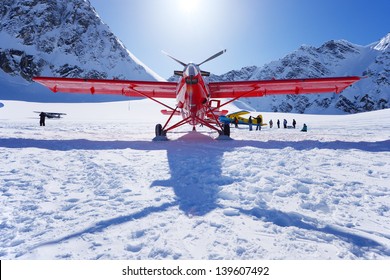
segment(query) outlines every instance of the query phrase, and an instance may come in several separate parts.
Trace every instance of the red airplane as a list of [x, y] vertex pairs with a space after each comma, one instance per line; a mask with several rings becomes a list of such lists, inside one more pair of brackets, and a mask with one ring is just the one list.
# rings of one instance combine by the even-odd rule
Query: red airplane
[[[218, 132], [220, 136], [230, 136], [230, 125], [219, 122], [219, 116], [227, 114], [227, 110], [221, 110], [222, 107], [242, 97], [260, 97], [268, 95], [289, 94], [301, 94], [334, 92], [339, 93], [361, 78], [356, 76], [344, 77], [293, 79], [220, 82], [209, 82], [205, 78], [211, 74], [200, 69], [201, 65], [223, 54], [227, 50], [222, 50], [199, 64], [191, 63], [185, 63], [167, 54], [171, 58], [185, 67], [182, 71], [174, 71], [174, 74], [180, 76], [178, 82], [142, 81], [95, 79], [66, 78], [44, 77], [35, 77], [33, 80], [46, 86], [53, 92], [84, 93], [95, 94], [114, 94], [132, 97], [146, 97], [166, 107], [168, 110], [161, 110], [163, 114], [170, 116], [164, 125], [157, 124], [155, 129], [156, 139], [166, 139], [167, 132], [188, 123], [195, 129], [197, 125], [203, 125]], [[174, 109], [156, 98], [176, 98], [176, 106]], [[182, 114], [182, 120], [174, 124], [170, 124], [173, 116]], [[222, 103], [220, 99], [231, 99]]]

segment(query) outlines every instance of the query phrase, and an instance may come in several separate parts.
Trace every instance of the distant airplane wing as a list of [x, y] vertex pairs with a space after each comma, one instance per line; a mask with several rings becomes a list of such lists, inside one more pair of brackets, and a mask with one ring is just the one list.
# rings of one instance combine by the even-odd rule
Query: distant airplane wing
[[241, 111], [240, 111], [228, 114], [227, 116], [226, 114], [227, 117], [232, 118], [248, 114], [251, 112], [243, 110]]
[[42, 112], [48, 114], [62, 115], [66, 115], [66, 113], [51, 112], [36, 111], [33, 112], [36, 113], [41, 113]]
[[334, 92], [339, 93], [349, 86], [361, 78], [353, 75], [352, 77], [315, 78], [305, 79], [268, 80], [250, 81], [222, 82], [210, 82], [209, 86], [211, 94], [211, 98], [229, 98], [252, 97], [260, 97], [268, 95], [289, 94], [300, 94], [317, 93]]
[[34, 111], [34, 113], [38, 113], [39, 114], [43, 113], [47, 116], [45, 117], [52, 118], [61, 118], [61, 116], [66, 115], [66, 113], [50, 112], [38, 111]]
[[88, 79], [70, 78], [39, 77], [34, 77], [33, 80], [47, 87], [54, 92], [80, 93], [99, 94], [107, 94], [122, 95], [132, 97], [140, 97], [142, 96], [150, 98], [176, 98], [176, 94], [175, 92], [177, 84], [176, 82], [139, 81], [117, 80]]

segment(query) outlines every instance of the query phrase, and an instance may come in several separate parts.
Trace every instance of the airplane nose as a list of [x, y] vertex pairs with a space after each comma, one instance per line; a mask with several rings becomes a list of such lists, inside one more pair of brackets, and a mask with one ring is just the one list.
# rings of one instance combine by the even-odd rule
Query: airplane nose
[[191, 84], [189, 85], [197, 84], [198, 82], [198, 78], [197, 78], [192, 75], [190, 76], [185, 78], [186, 84]]

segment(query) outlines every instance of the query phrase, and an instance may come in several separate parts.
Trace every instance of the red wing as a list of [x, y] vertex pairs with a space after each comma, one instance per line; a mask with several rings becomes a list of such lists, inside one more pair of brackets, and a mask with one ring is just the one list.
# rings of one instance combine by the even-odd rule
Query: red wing
[[173, 82], [140, 81], [118, 80], [85, 79], [71, 78], [36, 77], [33, 80], [47, 87], [54, 92], [82, 93], [97, 94], [112, 94], [123, 95], [131, 97], [140, 97], [140, 96], [156, 98], [176, 98], [176, 89], [177, 83]]
[[251, 97], [259, 97], [267, 95], [286, 94], [298, 94], [317, 93], [334, 92], [339, 93], [352, 84], [360, 79], [360, 77], [354, 76], [352, 77], [344, 77], [322, 78], [300, 79], [272, 80], [248, 81], [226, 82], [210, 82], [209, 87], [211, 94], [211, 98], [228, 98]]

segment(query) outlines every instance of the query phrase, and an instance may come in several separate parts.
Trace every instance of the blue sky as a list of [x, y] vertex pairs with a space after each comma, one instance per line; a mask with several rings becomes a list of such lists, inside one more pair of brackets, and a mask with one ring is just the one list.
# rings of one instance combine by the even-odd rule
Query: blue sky
[[384, 0], [109, 0], [89, 0], [102, 19], [133, 54], [148, 66], [164, 78], [171, 76], [174, 70], [181, 70], [181, 66], [172, 61], [161, 53], [161, 49], [185, 62], [200, 62], [222, 49], [227, 49], [227, 53], [216, 59], [203, 65], [202, 69], [217, 74], [222, 74], [231, 70], [253, 65], [259, 66], [282, 57], [304, 44], [318, 46], [331, 39], [344, 39], [359, 45], [367, 45], [380, 39], [390, 32], [390, 0]]

